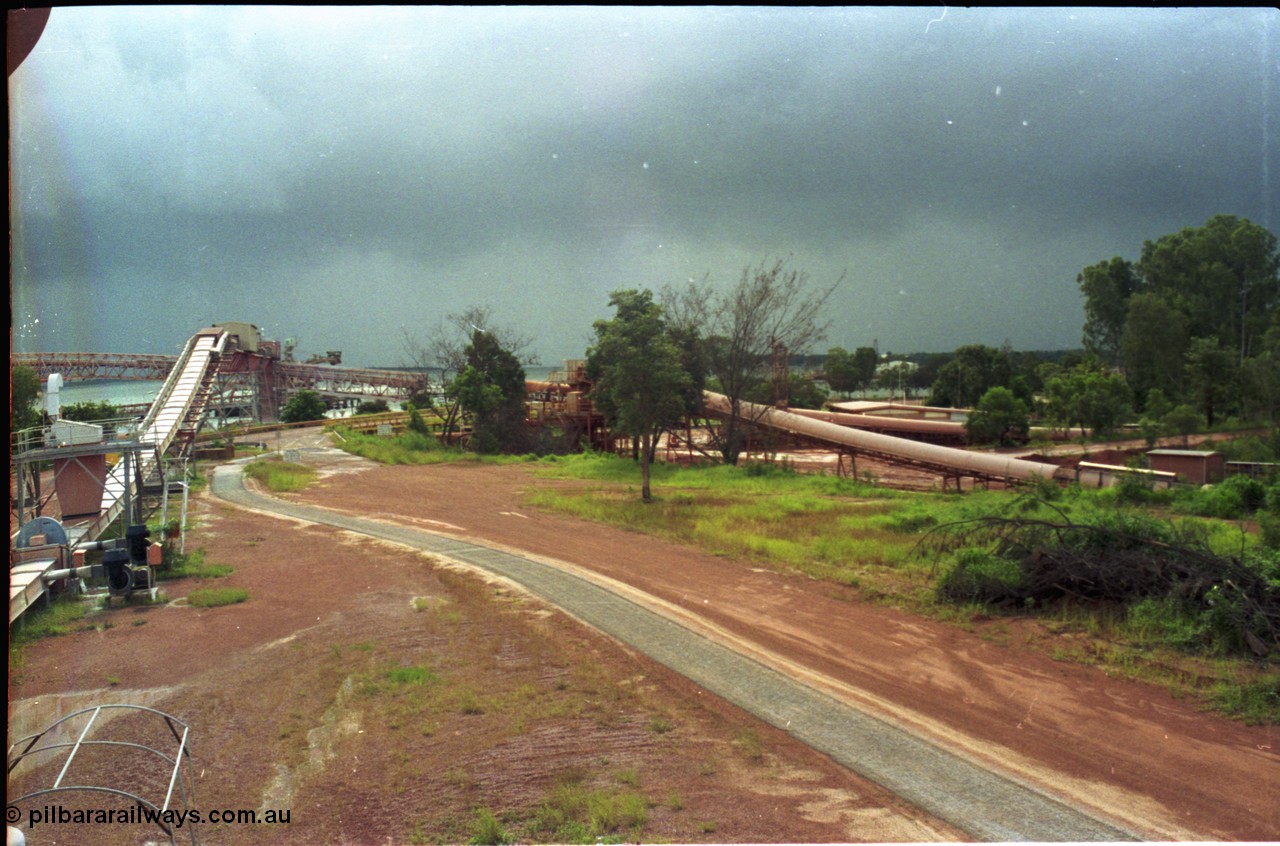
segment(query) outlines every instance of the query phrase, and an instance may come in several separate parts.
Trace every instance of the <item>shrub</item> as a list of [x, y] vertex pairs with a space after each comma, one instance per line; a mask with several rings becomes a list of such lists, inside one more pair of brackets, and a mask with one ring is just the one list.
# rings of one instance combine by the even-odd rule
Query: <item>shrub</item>
[[1280, 672], [1267, 674], [1254, 682], [1217, 685], [1210, 694], [1210, 700], [1218, 708], [1228, 714], [1240, 717], [1248, 724], [1280, 724]]
[[1263, 547], [1272, 550], [1280, 550], [1280, 514], [1266, 511], [1259, 513], [1258, 518], [1260, 530], [1260, 541]]
[[977, 406], [969, 416], [965, 424], [965, 428], [970, 441], [976, 443], [986, 443], [997, 442], [1003, 445], [1016, 442], [1025, 442], [1029, 429], [1029, 410], [1026, 404], [1015, 396], [1008, 388], [998, 386], [990, 389], [982, 396]]
[[421, 414], [416, 407], [410, 406], [407, 424], [407, 428], [410, 433], [421, 435], [429, 435], [430, 431]]
[[1260, 481], [1243, 475], [1235, 475], [1204, 489], [1195, 489], [1179, 495], [1177, 502], [1179, 510], [1200, 516], [1224, 519], [1240, 519], [1250, 516], [1266, 504], [1268, 493], [1267, 487]]
[[325, 419], [327, 412], [327, 406], [324, 400], [318, 392], [311, 390], [301, 390], [287, 401], [281, 413], [281, 421], [285, 423], [298, 423]]
[[1210, 639], [1205, 621], [1184, 602], [1168, 597], [1143, 599], [1130, 606], [1126, 613], [1126, 622], [1140, 639], [1157, 644], [1186, 649], [1197, 649], [1206, 645]]
[[499, 819], [487, 808], [476, 809], [472, 830], [471, 844], [502, 844], [507, 842], [507, 835], [505, 829]]
[[957, 550], [953, 566], [939, 579], [938, 590], [943, 597], [955, 602], [976, 602], [998, 604], [1013, 601], [1024, 580], [1023, 574], [1017, 563], [976, 548]]

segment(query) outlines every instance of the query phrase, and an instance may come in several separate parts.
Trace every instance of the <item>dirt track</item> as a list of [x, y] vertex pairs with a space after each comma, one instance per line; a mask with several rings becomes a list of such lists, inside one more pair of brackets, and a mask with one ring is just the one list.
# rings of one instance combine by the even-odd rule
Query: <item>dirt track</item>
[[[162, 709], [190, 723], [195, 760], [195, 809], [291, 809], [289, 826], [203, 826], [199, 833], [205, 844], [376, 844], [465, 842], [471, 838], [477, 808], [492, 808], [522, 842], [556, 839], [527, 827], [562, 784], [607, 794], [638, 793], [647, 805], [641, 829], [622, 821], [611, 836], [671, 842], [832, 842], [960, 840], [964, 835], [644, 657], [505, 587], [452, 570], [418, 554], [336, 530], [243, 511], [203, 494], [197, 498], [190, 544], [206, 548], [209, 561], [237, 567], [224, 583], [249, 589], [248, 603], [204, 610], [186, 606], [180, 597], [207, 584], [193, 578], [163, 585], [173, 602], [164, 606], [125, 606], [97, 615], [81, 631], [28, 646], [9, 682], [10, 738], [37, 730], [74, 709], [107, 702], [135, 702]], [[73, 773], [79, 781], [163, 793], [164, 785], [131, 761], [81, 756]], [[28, 831], [28, 843], [136, 844], [155, 831], [68, 825]], [[428, 667], [448, 684], [370, 696], [361, 692], [391, 667]], [[55, 773], [19, 770], [10, 782], [10, 796], [50, 783]], [[110, 724], [111, 738], [156, 743], [143, 725], [121, 718]], [[69, 807], [101, 807], [99, 798], [73, 794], [56, 800]], [[325, 468], [380, 472], [369, 464], [347, 461]]]
[[1272, 840], [1280, 830], [1280, 735], [1274, 727], [1249, 727], [1200, 712], [1161, 689], [1108, 677], [1098, 669], [1057, 662], [1018, 645], [1016, 636], [1004, 647], [949, 626], [928, 622], [888, 609], [852, 603], [833, 586], [769, 572], [619, 530], [522, 508], [519, 494], [534, 482], [521, 467], [451, 466], [429, 468], [390, 467], [338, 477], [300, 497], [305, 501], [388, 520], [428, 526], [567, 561], [634, 586], [714, 626], [836, 683], [840, 691], [954, 748], [1011, 769], [1020, 777], [1120, 820], [1152, 839]]
[[1134, 835], [1014, 783], [874, 716], [843, 698], [825, 694], [811, 683], [818, 680], [778, 656], [766, 655], [740, 639], [714, 631], [622, 583], [599, 578], [560, 562], [536, 561], [526, 555], [295, 502], [284, 502], [245, 489], [239, 469], [233, 465], [215, 469], [213, 493], [237, 504], [387, 540], [511, 581], [764, 720], [981, 840], [1010, 841], [1054, 840], [1069, 841], [1133, 839]]
[[[628, 533], [526, 510], [519, 497], [533, 481], [520, 467], [377, 468], [348, 458], [326, 468], [327, 479], [298, 499], [396, 523], [431, 528], [552, 557], [625, 581], [704, 625], [790, 661], [797, 672], [973, 757], [1011, 766], [1020, 777], [1114, 816], [1150, 838], [1272, 840], [1280, 826], [1276, 798], [1277, 730], [1244, 727], [1194, 710], [1158, 689], [1107, 678], [1097, 670], [1054, 662], [1020, 647], [1017, 636], [1004, 645], [894, 612], [851, 602], [831, 586], [759, 570]], [[238, 564], [256, 599], [244, 605], [212, 610], [132, 609], [147, 625], [121, 625], [46, 642], [31, 653], [32, 666], [10, 685], [12, 732], [15, 702], [110, 686], [103, 696], [143, 689], [203, 726], [207, 768], [203, 796], [256, 798], [272, 780], [274, 737], [254, 721], [307, 722], [333, 706], [334, 679], [316, 677], [330, 644], [363, 635], [375, 644], [402, 642], [396, 634], [417, 618], [387, 609], [425, 591], [466, 597], [467, 589], [400, 552], [356, 542], [330, 530], [302, 527], [282, 530], [280, 521], [206, 504], [211, 559]], [[635, 655], [626, 674], [651, 679], [658, 701], [682, 703], [679, 744], [633, 731], [595, 739], [599, 749], [616, 742], [641, 772], [681, 788], [686, 807], [651, 830], [649, 836], [683, 840], [919, 840], [960, 836], [800, 747], [782, 733], [757, 728], [775, 765], [771, 772], [722, 765], [714, 789], [689, 771], [708, 754], [697, 743], [733, 749], [734, 726], [751, 725], [751, 719]], [[402, 795], [370, 783], [366, 770], [335, 781], [336, 770], [310, 776], [292, 798], [308, 822], [268, 837], [227, 830], [215, 842], [406, 842], [405, 820], [487, 797], [529, 798], [566, 759], [544, 760], [529, 749], [524, 785], [478, 781], [460, 797]], [[619, 652], [564, 621], [552, 625], [569, 661], [589, 650], [618, 662]], [[692, 827], [694, 802], [718, 809], [719, 828]], [[333, 819], [321, 819], [325, 789], [345, 798]], [[484, 751], [454, 751], [480, 773]], [[654, 706], [652, 696], [625, 703], [634, 715]], [[352, 752], [353, 737], [338, 739], [337, 760]], [[307, 559], [306, 579], [299, 578], [290, 554]], [[449, 839], [446, 828], [427, 829], [429, 839]], [[299, 691], [275, 690], [287, 678]], [[466, 648], [489, 655], [482, 643]]]

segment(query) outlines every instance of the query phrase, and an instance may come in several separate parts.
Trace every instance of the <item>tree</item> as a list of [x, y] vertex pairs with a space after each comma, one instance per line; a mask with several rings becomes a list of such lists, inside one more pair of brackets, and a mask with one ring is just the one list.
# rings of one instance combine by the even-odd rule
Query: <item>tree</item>
[[474, 305], [458, 313], [449, 313], [423, 342], [406, 333], [404, 340], [405, 351], [414, 367], [426, 373], [436, 372], [442, 389], [433, 395], [428, 391], [416, 391], [410, 401], [418, 408], [434, 408], [442, 422], [441, 436], [447, 443], [457, 431], [464, 411], [457, 401], [457, 391], [449, 392], [448, 387], [468, 365], [467, 349], [475, 332], [480, 331], [492, 334], [501, 347], [509, 351], [525, 366], [537, 364], [537, 357], [527, 351], [531, 342], [528, 337], [508, 327], [494, 325], [491, 307]]
[[1207, 426], [1213, 427], [1216, 417], [1216, 411], [1221, 408], [1236, 394], [1240, 370], [1233, 350], [1222, 348], [1215, 337], [1192, 339], [1185, 357], [1185, 371], [1187, 383], [1187, 399], [1193, 399], [1205, 417]]
[[419, 410], [415, 405], [408, 404], [408, 417], [406, 427], [408, 431], [421, 435], [431, 435], [431, 430], [423, 419]]
[[829, 350], [824, 365], [824, 373], [828, 384], [834, 391], [848, 395], [857, 389], [864, 393], [874, 382], [879, 359], [874, 347], [858, 347], [852, 354], [838, 346]]
[[1244, 412], [1252, 418], [1267, 421], [1272, 427], [1280, 428], [1280, 311], [1277, 312], [1275, 325], [1264, 335], [1257, 355], [1245, 361], [1241, 369], [1241, 398]]
[[1130, 298], [1125, 326], [1121, 341], [1122, 355], [1129, 385], [1143, 403], [1149, 391], [1158, 387], [1168, 398], [1180, 398], [1182, 394], [1183, 358], [1189, 341], [1186, 318], [1165, 300], [1153, 293], [1139, 293]]
[[1164, 417], [1174, 408], [1161, 389], [1155, 388], [1148, 392], [1143, 409], [1143, 415], [1139, 422], [1149, 448], [1154, 448], [1158, 438], [1164, 434], [1165, 428]]
[[1280, 253], [1275, 236], [1263, 227], [1232, 215], [1215, 215], [1202, 226], [1186, 228], [1143, 244], [1140, 260], [1132, 265], [1119, 258], [1086, 269], [1078, 279], [1086, 301], [1085, 346], [1104, 357], [1119, 328], [1119, 360], [1139, 400], [1158, 387], [1174, 402], [1184, 398], [1183, 377], [1192, 377], [1195, 401], [1210, 418], [1244, 409], [1266, 414], [1247, 391], [1226, 392], [1218, 389], [1235, 379], [1235, 373], [1225, 375], [1223, 356], [1209, 351], [1210, 338], [1220, 353], [1230, 356], [1238, 373], [1251, 387], [1267, 370], [1250, 364], [1251, 359], [1266, 353], [1265, 337], [1280, 310]]
[[465, 350], [466, 365], [445, 391], [472, 420], [472, 448], [481, 453], [520, 452], [527, 446], [528, 440], [525, 425], [525, 371], [516, 355], [504, 345], [495, 333], [476, 328]]
[[374, 400], [365, 400], [360, 402], [354, 412], [355, 415], [362, 415], [384, 413], [389, 411], [389, 405], [385, 399], [378, 399]]
[[313, 390], [301, 390], [292, 396], [286, 403], [281, 414], [281, 420], [285, 423], [297, 423], [324, 419], [327, 412], [327, 407], [324, 400], [319, 393]]
[[705, 362], [717, 390], [726, 396], [731, 411], [721, 428], [715, 432], [716, 446], [726, 463], [736, 464], [745, 447], [747, 433], [752, 421], [744, 419], [743, 402], [751, 391], [771, 379], [775, 352], [799, 354], [824, 337], [829, 322], [822, 318], [825, 306], [840, 280], [828, 288], [810, 290], [807, 274], [787, 267], [785, 260], [744, 268], [737, 284], [726, 290], [715, 289], [706, 278], [679, 289], [668, 286], [661, 294], [667, 318], [680, 330], [696, 330], [704, 339]]
[[856, 390], [859, 384], [858, 375], [854, 362], [853, 355], [841, 347], [834, 347], [828, 350], [823, 365], [823, 373], [828, 384], [834, 392], [847, 395]]
[[1184, 448], [1189, 444], [1189, 436], [1202, 428], [1204, 424], [1204, 418], [1190, 405], [1184, 404], [1176, 407], [1165, 415], [1162, 422], [1167, 429], [1182, 436]]
[[960, 408], [973, 408], [991, 387], [1010, 385], [1012, 371], [1007, 350], [981, 345], [967, 345], [957, 349], [953, 359], [941, 367], [931, 389], [929, 405]]
[[1237, 347], [1240, 362], [1252, 355], [1255, 342], [1267, 329], [1274, 309], [1280, 304], [1280, 257], [1275, 236], [1260, 225], [1229, 215], [1216, 215], [1202, 227], [1189, 227], [1144, 244], [1138, 267], [1148, 289], [1158, 294], [1187, 316], [1191, 338], [1217, 337], [1224, 346]]
[[[829, 397], [829, 393], [820, 387], [814, 379], [798, 373], [788, 373], [787, 404], [788, 408], [811, 409], [821, 409]], [[772, 403], [774, 386], [770, 383], [761, 383], [748, 392], [745, 398], [748, 402], [764, 405]]]
[[25, 365], [11, 366], [11, 433], [39, 425], [41, 417], [37, 404], [40, 388], [40, 377], [34, 369]]
[[1109, 432], [1115, 428], [1129, 411], [1131, 403], [1131, 392], [1123, 377], [1105, 370], [1096, 359], [1067, 369], [1052, 365], [1046, 367], [1045, 388], [1045, 414], [1052, 423], [1067, 428], [1078, 426], [1090, 429], [1097, 433]]
[[108, 401], [82, 401], [62, 408], [60, 413], [61, 419], [83, 422], [93, 422], [113, 419], [119, 416], [119, 408]]
[[863, 393], [864, 397], [867, 389], [874, 383], [879, 357], [874, 347], [863, 346], [856, 349], [852, 354], [854, 372], [858, 389]]
[[1018, 442], [1025, 442], [1029, 431], [1029, 410], [1026, 404], [1015, 396], [1011, 390], [1000, 385], [989, 389], [981, 398], [964, 424], [970, 441], [977, 443], [997, 442], [1002, 445]]
[[1132, 264], [1118, 256], [1110, 260], [1088, 267], [1078, 276], [1077, 281], [1085, 300], [1084, 348], [1110, 366], [1118, 366], [1120, 362], [1120, 344], [1126, 318], [1129, 298], [1138, 288], [1140, 281]]
[[689, 395], [693, 380], [684, 368], [682, 349], [666, 328], [661, 307], [655, 303], [651, 292], [632, 290], [614, 291], [608, 304], [616, 310], [614, 319], [594, 323], [596, 342], [588, 352], [587, 373], [594, 383], [591, 393], [592, 400], [612, 421], [617, 430], [636, 438], [642, 479], [641, 495], [644, 502], [651, 502], [650, 475], [655, 443], [662, 429], [673, 423], [689, 410]]

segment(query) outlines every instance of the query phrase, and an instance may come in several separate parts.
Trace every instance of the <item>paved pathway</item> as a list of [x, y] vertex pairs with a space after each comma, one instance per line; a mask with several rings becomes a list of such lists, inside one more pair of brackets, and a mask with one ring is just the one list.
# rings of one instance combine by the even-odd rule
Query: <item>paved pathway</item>
[[1134, 834], [1078, 811], [1037, 790], [994, 773], [711, 640], [598, 584], [541, 561], [420, 530], [348, 515], [322, 508], [289, 502], [245, 490], [240, 465], [216, 467], [212, 487], [214, 494], [233, 503], [387, 540], [487, 571], [516, 583], [581, 620], [640, 651], [705, 688], [792, 735], [913, 804], [983, 841], [1110, 841], [1136, 839]]

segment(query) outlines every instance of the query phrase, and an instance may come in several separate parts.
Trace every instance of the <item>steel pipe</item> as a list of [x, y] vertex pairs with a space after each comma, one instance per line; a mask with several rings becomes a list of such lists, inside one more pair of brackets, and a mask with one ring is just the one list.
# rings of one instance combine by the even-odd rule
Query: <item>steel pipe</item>
[[[870, 451], [911, 461], [923, 462], [967, 473], [1022, 481], [1063, 478], [1061, 469], [1055, 465], [987, 453], [981, 453], [924, 443], [844, 426], [757, 404], [740, 401], [738, 414], [740, 418], [759, 425], [809, 437], [832, 444]], [[732, 414], [731, 403], [725, 395], [704, 391], [703, 399], [705, 408], [717, 414]]]

